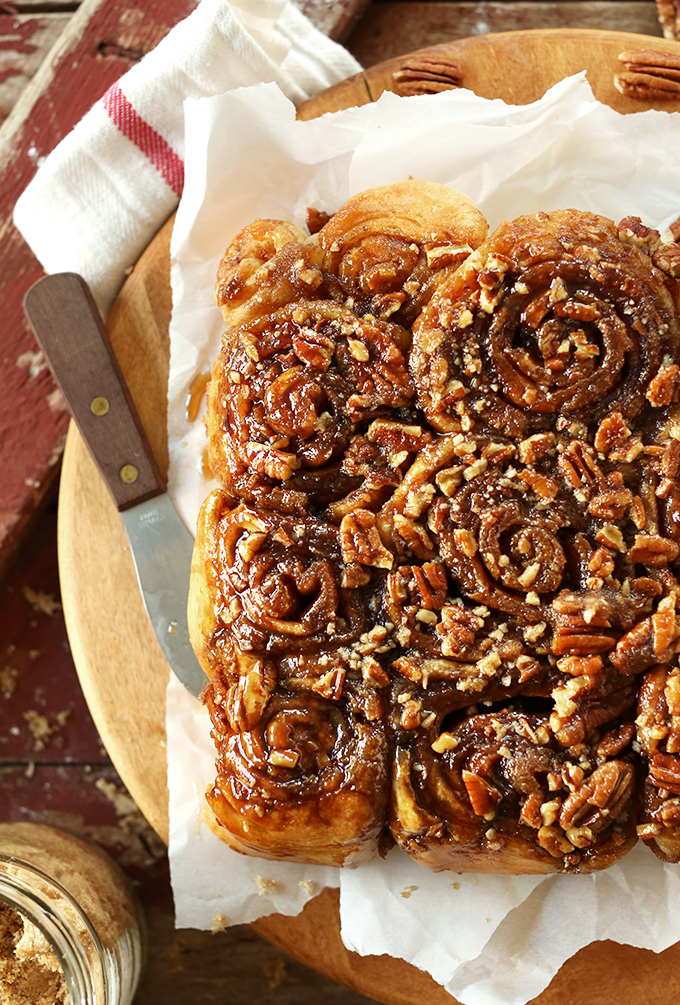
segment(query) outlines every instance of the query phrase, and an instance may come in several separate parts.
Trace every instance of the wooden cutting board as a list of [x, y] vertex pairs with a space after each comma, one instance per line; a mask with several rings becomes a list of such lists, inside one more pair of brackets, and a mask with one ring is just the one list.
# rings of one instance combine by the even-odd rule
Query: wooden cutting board
[[[164, 700], [169, 669], [146, 618], [123, 525], [74, 425], [68, 434], [61, 484], [59, 520], [59, 554], [64, 611], [74, 659], [88, 704], [105, 745], [122, 778], [148, 820], [166, 841], [168, 832]], [[481, 96], [523, 104], [540, 98], [547, 88], [564, 77], [585, 69], [597, 98], [624, 113], [652, 106], [621, 97], [612, 84], [620, 50], [651, 47], [680, 55], [680, 43], [630, 34], [566, 29], [507, 33], [472, 38], [426, 50], [457, 62], [465, 85]], [[167, 469], [166, 412], [168, 337], [171, 304], [169, 261], [170, 219], [144, 253], [120, 293], [108, 322], [110, 337], [161, 466]], [[274, 916], [260, 920], [253, 927], [296, 958], [364, 994], [391, 1005], [454, 1005], [453, 999], [427, 975], [404, 962], [386, 957], [361, 957], [346, 950], [340, 940], [337, 891], [324, 891], [296, 918]], [[592, 1005], [613, 1005], [621, 999], [628, 1005], [677, 1005], [679, 998], [680, 944], [660, 954], [607, 942], [592, 944], [567, 962], [536, 1003], [558, 1005], [573, 999]], [[298, 111], [303, 119], [376, 99], [384, 89], [394, 89], [393, 73], [414, 55], [379, 65], [309, 100]], [[657, 106], [680, 111], [680, 101]]]

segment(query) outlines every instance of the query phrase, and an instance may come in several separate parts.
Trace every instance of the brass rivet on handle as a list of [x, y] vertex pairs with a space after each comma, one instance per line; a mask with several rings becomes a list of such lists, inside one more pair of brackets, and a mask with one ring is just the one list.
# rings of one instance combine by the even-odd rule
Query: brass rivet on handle
[[98, 396], [91, 401], [90, 407], [92, 412], [97, 416], [104, 416], [109, 410], [110, 405], [108, 400], [104, 397]]
[[119, 470], [119, 476], [122, 481], [127, 484], [133, 483], [137, 478], [139, 473], [137, 468], [132, 464], [126, 464]]

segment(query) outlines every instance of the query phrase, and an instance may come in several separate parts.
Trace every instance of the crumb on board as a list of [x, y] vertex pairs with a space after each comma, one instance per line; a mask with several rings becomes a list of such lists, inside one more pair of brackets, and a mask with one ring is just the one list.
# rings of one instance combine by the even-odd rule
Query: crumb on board
[[5, 665], [0, 671], [0, 693], [8, 700], [15, 690], [18, 676], [18, 669], [9, 665]]
[[34, 740], [33, 747], [34, 751], [38, 752], [43, 751], [53, 736], [63, 728], [71, 713], [71, 710], [64, 710], [55, 714], [52, 721], [45, 715], [33, 709], [24, 711], [23, 716], [28, 725]]
[[105, 795], [113, 805], [117, 815], [122, 818], [140, 813], [137, 805], [128, 792], [111, 782], [101, 777], [95, 781], [95, 787]]
[[34, 610], [44, 613], [49, 616], [53, 615], [55, 611], [60, 610], [62, 605], [53, 595], [35, 590], [29, 586], [24, 586], [22, 592], [27, 602], [32, 606]]
[[280, 987], [284, 982], [287, 975], [287, 970], [286, 961], [280, 957], [275, 959], [266, 961], [264, 965], [264, 970], [268, 985], [272, 989]]

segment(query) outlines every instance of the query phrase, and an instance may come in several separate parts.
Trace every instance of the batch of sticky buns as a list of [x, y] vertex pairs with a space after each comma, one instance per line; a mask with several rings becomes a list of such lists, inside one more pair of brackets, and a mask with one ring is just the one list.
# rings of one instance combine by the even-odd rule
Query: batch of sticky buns
[[335, 865], [356, 865], [396, 845], [431, 869], [512, 873], [601, 870], [619, 860], [640, 838], [665, 861], [680, 861], [680, 625], [676, 611], [680, 586], [680, 247], [631, 216], [619, 223], [576, 209], [541, 213], [503, 222], [491, 235], [479, 209], [463, 194], [433, 183], [410, 181], [380, 187], [351, 198], [332, 216], [310, 210], [309, 233], [285, 221], [257, 220], [234, 237], [219, 265], [216, 294], [226, 328], [207, 392], [208, 459], [218, 486], [206, 499], [199, 519], [188, 606], [192, 643], [209, 679], [204, 695], [216, 748], [216, 778], [206, 794], [213, 827], [233, 848], [267, 858]]

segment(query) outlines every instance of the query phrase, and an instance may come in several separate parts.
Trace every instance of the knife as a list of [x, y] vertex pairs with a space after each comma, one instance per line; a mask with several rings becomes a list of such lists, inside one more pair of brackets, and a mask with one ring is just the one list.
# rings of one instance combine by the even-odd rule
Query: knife
[[159, 644], [173, 672], [192, 695], [199, 698], [208, 681], [191, 647], [187, 621], [187, 605], [191, 559], [194, 541], [167, 494], [166, 482], [155, 458], [88, 285], [76, 273], [58, 273], [37, 280], [24, 297], [24, 311], [83, 438], [112, 495], [126, 529], [145, 606]]

